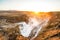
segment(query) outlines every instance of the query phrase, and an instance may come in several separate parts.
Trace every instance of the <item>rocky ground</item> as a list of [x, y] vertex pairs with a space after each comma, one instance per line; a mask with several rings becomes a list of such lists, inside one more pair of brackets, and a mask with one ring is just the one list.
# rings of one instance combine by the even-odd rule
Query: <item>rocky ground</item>
[[[19, 27], [18, 26], [20, 25], [15, 25], [15, 23], [19, 22], [24, 21], [28, 22], [28, 18], [30, 18], [27, 16], [32, 15], [31, 13], [33, 12], [26, 12], [20, 11], [22, 12], [16, 11], [0, 11], [0, 40], [30, 40], [30, 39], [22, 36], [19, 31]], [[43, 27], [43, 31], [39, 33], [39, 35], [33, 40], [60, 40], [60, 12], [49, 12], [51, 15], [52, 16], [47, 27], [46, 26], [45, 31]], [[29, 15], [26, 14], [30, 13], [29, 14]]]

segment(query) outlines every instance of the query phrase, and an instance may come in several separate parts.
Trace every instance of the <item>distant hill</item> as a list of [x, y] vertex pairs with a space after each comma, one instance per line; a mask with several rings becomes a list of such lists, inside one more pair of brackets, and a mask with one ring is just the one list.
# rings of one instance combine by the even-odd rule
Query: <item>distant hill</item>
[[[23, 21], [27, 21], [28, 16], [33, 14], [35, 12], [29, 11], [17, 11], [12, 10], [8, 11], [0, 11], [0, 19], [3, 18], [10, 20], [10, 22], [15, 22]], [[60, 12], [46, 12], [49, 13], [53, 15], [60, 15]], [[43, 12], [41, 12], [41, 13], [45, 13]], [[15, 21], [13, 21], [13, 20], [14, 20]], [[40, 12], [39, 12], [39, 13], [40, 13]]]

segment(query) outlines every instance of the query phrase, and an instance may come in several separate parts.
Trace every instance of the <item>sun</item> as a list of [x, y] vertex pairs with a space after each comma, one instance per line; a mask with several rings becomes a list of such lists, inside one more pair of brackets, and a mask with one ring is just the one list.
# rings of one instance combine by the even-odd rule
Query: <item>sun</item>
[[36, 10], [33, 10], [34, 13], [37, 14], [41, 11], [34, 9]]
[[39, 12], [34, 11], [36, 12], [33, 13], [38, 14]]

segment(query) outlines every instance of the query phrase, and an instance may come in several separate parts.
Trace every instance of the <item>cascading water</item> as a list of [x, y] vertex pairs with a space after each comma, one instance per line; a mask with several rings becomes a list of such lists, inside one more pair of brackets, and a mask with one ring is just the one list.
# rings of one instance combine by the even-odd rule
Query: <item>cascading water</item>
[[30, 21], [28, 23], [24, 22], [19, 22], [18, 25], [19, 23], [20, 32], [22, 36], [27, 37], [31, 40], [32, 40], [37, 37], [37, 36], [40, 32], [43, 27], [48, 24], [49, 18], [50, 17], [46, 17], [43, 19], [37, 18], [35, 15], [34, 17], [30, 17], [28, 20]]

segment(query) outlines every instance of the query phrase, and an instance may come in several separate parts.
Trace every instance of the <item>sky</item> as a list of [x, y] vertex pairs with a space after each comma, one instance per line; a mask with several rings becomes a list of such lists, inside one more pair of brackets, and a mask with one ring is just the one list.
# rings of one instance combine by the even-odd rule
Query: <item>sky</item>
[[0, 10], [13, 10], [26, 11], [60, 11], [60, 0], [0, 0]]

